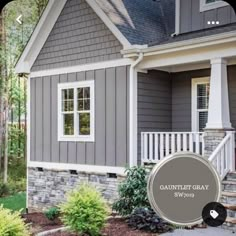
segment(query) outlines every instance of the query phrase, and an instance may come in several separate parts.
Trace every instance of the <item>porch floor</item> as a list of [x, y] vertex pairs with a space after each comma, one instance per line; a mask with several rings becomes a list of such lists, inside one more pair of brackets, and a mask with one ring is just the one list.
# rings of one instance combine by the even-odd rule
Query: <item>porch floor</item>
[[213, 235], [216, 236], [231, 236], [235, 234], [233, 232], [229, 230], [225, 230], [220, 228], [216, 228], [208, 227], [207, 229], [203, 229], [187, 230], [176, 230], [172, 233], [167, 233], [162, 235], [167, 236], [202, 236], [200, 235], [207, 236]]

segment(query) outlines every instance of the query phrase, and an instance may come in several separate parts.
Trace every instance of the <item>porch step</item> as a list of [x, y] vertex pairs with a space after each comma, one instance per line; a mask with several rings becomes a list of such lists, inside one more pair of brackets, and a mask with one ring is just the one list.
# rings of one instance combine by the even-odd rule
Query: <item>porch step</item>
[[222, 182], [223, 187], [223, 191], [229, 192], [236, 191], [236, 179], [234, 180], [227, 180]]
[[[232, 197], [236, 198], [236, 192], [223, 191], [222, 194], [223, 197]], [[235, 198], [235, 200], [236, 200], [236, 199]]]
[[236, 211], [236, 205], [224, 203], [222, 205], [227, 209], [232, 211]]
[[227, 223], [234, 224], [235, 226], [236, 222], [236, 218], [231, 217], [227, 217], [225, 222]]
[[228, 173], [227, 178], [226, 176], [226, 180], [232, 181], [230, 180], [235, 181], [236, 181], [236, 171]]

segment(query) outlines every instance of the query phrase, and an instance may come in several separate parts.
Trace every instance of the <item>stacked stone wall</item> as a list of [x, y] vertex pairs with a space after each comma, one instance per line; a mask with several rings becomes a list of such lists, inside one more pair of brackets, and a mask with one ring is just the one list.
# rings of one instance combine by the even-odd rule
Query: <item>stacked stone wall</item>
[[88, 183], [94, 185], [102, 194], [109, 204], [112, 204], [118, 197], [118, 185], [124, 180], [125, 176], [117, 176], [115, 175], [109, 176], [109, 174], [93, 173], [82, 172], [72, 171], [65, 171], [48, 169], [32, 168], [28, 168], [28, 207], [30, 211], [43, 211], [51, 207], [56, 206], [60, 203], [66, 199], [66, 193], [80, 185], [82, 183]]

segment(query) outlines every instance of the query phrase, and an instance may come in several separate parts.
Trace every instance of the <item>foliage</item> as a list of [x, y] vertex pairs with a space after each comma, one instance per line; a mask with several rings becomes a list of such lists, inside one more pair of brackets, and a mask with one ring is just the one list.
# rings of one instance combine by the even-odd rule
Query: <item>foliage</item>
[[54, 208], [51, 208], [44, 212], [45, 216], [50, 220], [53, 221], [59, 216], [60, 212], [58, 208], [56, 207], [52, 207]]
[[26, 191], [26, 178], [22, 178], [16, 181], [11, 179], [10, 177], [7, 184], [8, 189], [8, 193], [11, 195], [13, 195], [17, 193]]
[[99, 235], [100, 230], [101, 230], [105, 223], [105, 221], [108, 215], [108, 210], [104, 200], [99, 192], [93, 187], [86, 184], [82, 184], [79, 188], [70, 192], [67, 197], [67, 201], [60, 206], [60, 211], [62, 214], [62, 220], [65, 225], [69, 227], [72, 231], [83, 234], [87, 234], [93, 236]]
[[6, 196], [9, 192], [9, 188], [8, 188], [7, 184], [1, 183], [0, 184], [0, 197]]
[[132, 212], [135, 208], [144, 207], [150, 207], [150, 206], [147, 195], [147, 176], [146, 169], [143, 167], [133, 167], [126, 170], [127, 176], [123, 183], [120, 184], [118, 192], [119, 192], [119, 198], [113, 205], [113, 209], [119, 213], [121, 215], [125, 216], [131, 214]]
[[24, 159], [22, 158], [10, 157], [9, 160], [9, 178], [13, 180], [11, 181], [18, 181], [23, 178], [26, 178], [26, 164]]
[[8, 209], [4, 209], [2, 205], [0, 208], [0, 236], [30, 236], [27, 225], [24, 222], [20, 215], [20, 212], [12, 212], [12, 211]]
[[140, 230], [153, 233], [165, 233], [173, 230], [172, 226], [169, 224], [163, 221], [152, 209], [146, 208], [136, 208], [133, 212], [128, 218], [128, 225], [133, 228]]
[[3, 205], [3, 207], [14, 211], [19, 211], [23, 209], [25, 210], [26, 208], [26, 193], [24, 192], [20, 193], [18, 193], [14, 195], [2, 198], [0, 198], [0, 205]]

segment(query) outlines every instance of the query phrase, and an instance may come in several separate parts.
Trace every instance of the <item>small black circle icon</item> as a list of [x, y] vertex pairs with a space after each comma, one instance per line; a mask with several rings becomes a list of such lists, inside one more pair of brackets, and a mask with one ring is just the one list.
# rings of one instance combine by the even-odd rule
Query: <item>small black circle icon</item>
[[208, 225], [212, 227], [217, 227], [222, 225], [225, 221], [227, 216], [227, 212], [225, 208], [222, 204], [215, 202], [210, 202], [212, 203], [208, 203], [203, 209], [202, 214], [203, 221]]

